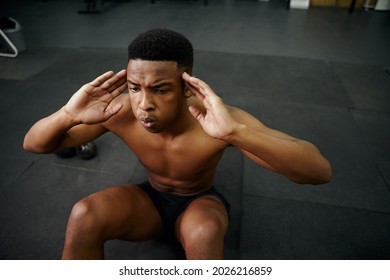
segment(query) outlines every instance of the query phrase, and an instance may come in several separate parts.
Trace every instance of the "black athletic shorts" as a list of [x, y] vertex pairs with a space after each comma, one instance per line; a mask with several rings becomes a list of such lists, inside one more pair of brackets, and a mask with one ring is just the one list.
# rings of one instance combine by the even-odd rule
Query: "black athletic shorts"
[[175, 223], [180, 214], [184, 211], [191, 202], [200, 197], [210, 195], [215, 197], [221, 201], [225, 207], [229, 216], [230, 205], [222, 195], [213, 187], [208, 190], [193, 196], [185, 196], [168, 193], [161, 192], [153, 188], [149, 182], [147, 181], [137, 185], [147, 193], [153, 202], [157, 209], [162, 219], [164, 230], [163, 236], [160, 238], [163, 240], [169, 240], [171, 241], [176, 239], [175, 232]]

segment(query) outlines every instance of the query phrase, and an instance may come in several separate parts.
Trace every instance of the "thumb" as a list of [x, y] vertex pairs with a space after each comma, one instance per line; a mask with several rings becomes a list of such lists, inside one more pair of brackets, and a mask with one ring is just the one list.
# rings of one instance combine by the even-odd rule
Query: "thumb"
[[201, 123], [203, 122], [204, 118], [204, 116], [202, 112], [197, 108], [193, 106], [191, 106], [190, 105], [189, 110], [193, 117], [199, 121]]
[[107, 120], [116, 114], [122, 109], [123, 105], [124, 104], [118, 103], [116, 104], [109, 109], [104, 112], [104, 119]]

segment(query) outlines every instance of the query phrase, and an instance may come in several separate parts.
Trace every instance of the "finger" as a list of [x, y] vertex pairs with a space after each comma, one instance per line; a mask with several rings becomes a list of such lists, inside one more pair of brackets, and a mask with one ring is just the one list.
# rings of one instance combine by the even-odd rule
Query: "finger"
[[126, 80], [126, 70], [121, 70], [121, 71], [116, 74], [115, 74], [105, 81], [100, 87], [101, 88], [110, 92], [111, 91], [115, 89], [118, 85], [124, 83]]
[[109, 71], [101, 75], [91, 82], [89, 84], [92, 86], [97, 87], [103, 84], [108, 79], [114, 75], [114, 73], [113, 71]]
[[126, 75], [126, 70], [120, 70], [116, 75], [113, 71], [109, 71], [96, 78], [96, 79], [89, 83], [89, 85], [96, 87], [99, 87], [106, 90], [110, 88], [113, 85], [120, 79], [125, 79]]
[[210, 108], [212, 107], [209, 99], [211, 98], [206, 96], [196, 88], [190, 85], [187, 85], [191, 92], [203, 103], [204, 107], [208, 110], [212, 109]]
[[201, 80], [200, 79], [194, 78], [195, 79], [195, 83], [199, 91], [206, 97], [211, 97], [216, 96], [216, 95], [209, 85]]
[[118, 88], [122, 87], [124, 87], [122, 86], [127, 87], [127, 82], [125, 77], [122, 77], [113, 84], [107, 89], [105, 90], [112, 93], [113, 92]]
[[111, 92], [111, 95], [113, 99], [114, 99], [123, 93], [127, 88], [127, 84], [125, 83], [123, 84], [115, 89], [115, 90]]
[[199, 89], [198, 81], [199, 80], [194, 77], [189, 75], [188, 73], [184, 72], [182, 76], [183, 80], [188, 84], [195, 88]]
[[209, 85], [203, 81], [190, 75], [185, 72], [184, 72], [182, 76], [185, 81], [192, 86], [197, 89], [205, 96], [212, 96], [216, 95]]
[[187, 72], [183, 72], [182, 77], [184, 80], [189, 82], [189, 81], [191, 77]]
[[104, 118], [105, 122], [107, 120], [116, 114], [122, 109], [123, 105], [122, 103], [118, 103], [116, 104], [109, 109], [104, 112]]
[[196, 77], [191, 77], [188, 73], [184, 72], [182, 76], [183, 80], [184, 80], [186, 85], [190, 88], [194, 90], [200, 91], [198, 90], [200, 89], [199, 87], [195, 78]]
[[196, 96], [199, 100], [203, 102], [204, 98], [205, 98], [203, 94], [195, 87], [190, 84], [189, 85], [186, 81], [186, 86], [188, 90]]
[[204, 115], [203, 114], [199, 109], [194, 106], [189, 106], [189, 110], [192, 116], [196, 119], [201, 123], [203, 123], [204, 119]]

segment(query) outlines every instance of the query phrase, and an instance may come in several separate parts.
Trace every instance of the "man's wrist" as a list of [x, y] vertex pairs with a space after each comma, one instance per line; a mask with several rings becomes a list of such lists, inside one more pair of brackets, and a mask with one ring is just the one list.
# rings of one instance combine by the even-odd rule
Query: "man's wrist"
[[233, 128], [231, 133], [223, 138], [222, 140], [232, 145], [235, 145], [239, 140], [242, 135], [244, 135], [245, 131], [247, 128], [247, 126], [243, 124], [237, 123], [235, 127]]
[[65, 106], [61, 108], [60, 111], [61, 118], [66, 126], [71, 127], [81, 124], [82, 122], [74, 117], [66, 108]]

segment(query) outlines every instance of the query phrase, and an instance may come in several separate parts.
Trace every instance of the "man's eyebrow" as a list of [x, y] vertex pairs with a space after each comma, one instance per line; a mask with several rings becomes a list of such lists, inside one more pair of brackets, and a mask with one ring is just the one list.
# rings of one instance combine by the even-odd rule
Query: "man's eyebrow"
[[[165, 86], [169, 86], [172, 84], [169, 82], [161, 82], [150, 86], [148, 87], [155, 89], [155, 88], [159, 88]], [[140, 85], [130, 79], [127, 79], [128, 82], [133, 85], [138, 86]]]
[[132, 84], [135, 85], [139, 86], [138, 85], [137, 83], [132, 81], [133, 80], [128, 79], [127, 81]]
[[149, 87], [153, 88], [158, 88], [169, 85], [172, 83], [164, 82], [160, 82], [162, 83], [158, 83]]

